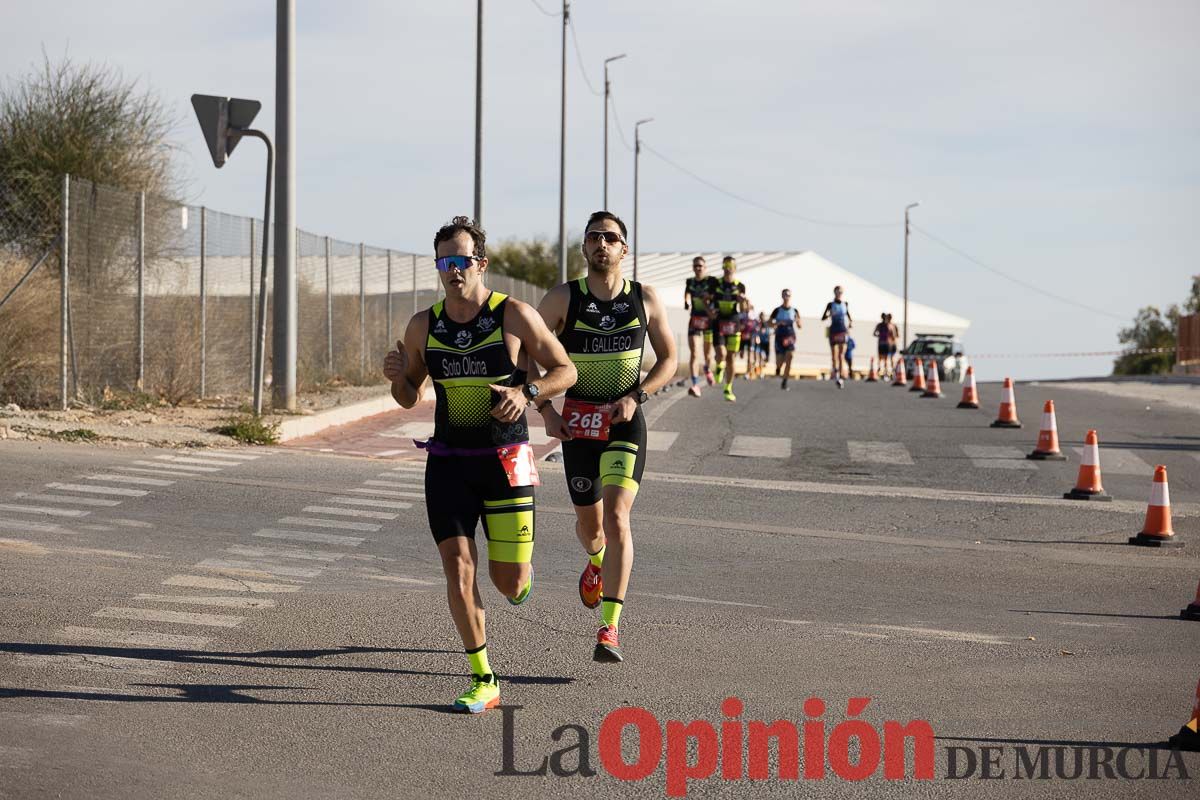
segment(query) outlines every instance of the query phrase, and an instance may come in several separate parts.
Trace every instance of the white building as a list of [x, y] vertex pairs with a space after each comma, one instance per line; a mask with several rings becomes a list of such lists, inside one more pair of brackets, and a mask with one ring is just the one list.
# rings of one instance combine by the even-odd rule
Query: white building
[[[689, 312], [682, 308], [685, 280], [692, 276], [692, 259], [698, 254], [705, 258], [708, 274], [720, 278], [722, 257], [731, 254], [738, 262], [737, 278], [745, 284], [755, 315], [760, 311], [768, 313], [781, 302], [781, 292], [785, 287], [792, 291], [792, 304], [800, 311], [802, 328], [798, 333], [794, 363], [797, 368], [819, 369], [829, 367], [829, 351], [825, 330], [828, 323], [819, 321], [825, 307], [833, 297], [833, 286], [842, 285], [854, 324], [850, 332], [856, 343], [855, 367], [865, 370], [870, 357], [876, 354], [876, 341], [872, 333], [883, 312], [891, 313], [898, 329], [903, 330], [903, 298], [881, 288], [811, 251], [798, 252], [666, 253], [639, 253], [637, 279], [654, 287], [667, 308], [671, 327], [676, 337], [682, 371], [686, 372], [688, 355], [686, 337]], [[908, 328], [910, 342], [918, 333], [940, 333], [961, 336], [970, 326], [970, 320], [914, 301], [910, 298]], [[626, 262], [627, 275], [632, 273], [632, 262]]]

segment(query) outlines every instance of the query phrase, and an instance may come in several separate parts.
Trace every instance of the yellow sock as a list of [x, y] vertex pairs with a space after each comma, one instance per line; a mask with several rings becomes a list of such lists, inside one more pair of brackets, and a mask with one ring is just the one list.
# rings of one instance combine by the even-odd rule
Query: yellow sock
[[466, 651], [470, 664], [472, 673], [481, 677], [485, 677], [493, 675], [488, 658], [485, 641], [485, 643], [478, 648]]
[[605, 625], [617, 629], [623, 605], [623, 601], [615, 598], [602, 597], [602, 615]]
[[598, 568], [602, 566], [604, 555], [606, 550], [606, 546], [602, 546], [596, 553], [589, 553], [589, 560], [592, 565]]

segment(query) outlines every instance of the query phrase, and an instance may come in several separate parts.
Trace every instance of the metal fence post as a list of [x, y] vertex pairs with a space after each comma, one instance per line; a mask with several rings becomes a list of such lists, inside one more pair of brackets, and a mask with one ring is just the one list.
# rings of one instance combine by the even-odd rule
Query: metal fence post
[[206, 281], [207, 207], [200, 207], [199, 281], [200, 329], [200, 364], [199, 397], [203, 399], [206, 395], [206, 339], [207, 329], [206, 322], [207, 302]]
[[329, 236], [324, 236], [325, 250], [325, 283], [326, 293], [327, 361], [330, 376], [334, 375], [333, 330], [333, 306], [331, 264], [331, 242]]
[[254, 390], [256, 376], [255, 371], [255, 355], [257, 346], [255, 296], [255, 262], [256, 240], [256, 219], [250, 218], [249, 282], [250, 356], [249, 362], [250, 390]]
[[144, 391], [145, 345], [145, 192], [139, 192], [137, 207], [137, 386], [138, 391]]
[[393, 314], [392, 291], [392, 252], [389, 248], [387, 251], [387, 276], [386, 327], [387, 331], [386, 340], [390, 343], [393, 332]]
[[360, 242], [359, 249], [359, 267], [360, 289], [359, 293], [360, 319], [360, 381], [366, 375], [366, 310], [365, 287], [365, 249], [364, 244]]
[[60, 295], [61, 339], [60, 388], [61, 409], [65, 411], [68, 406], [68, 381], [67, 376], [69, 355], [68, 350], [69, 242], [70, 174], [65, 174], [63, 178], [60, 239], [60, 264], [61, 280]]

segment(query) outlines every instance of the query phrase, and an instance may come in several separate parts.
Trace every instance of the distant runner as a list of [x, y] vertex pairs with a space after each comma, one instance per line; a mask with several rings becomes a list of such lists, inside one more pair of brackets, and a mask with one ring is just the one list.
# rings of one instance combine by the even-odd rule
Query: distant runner
[[745, 378], [752, 381], [757, 377], [755, 369], [755, 354], [754, 350], [757, 330], [757, 320], [753, 312], [753, 307], [749, 306], [739, 315], [741, 319], [741, 345], [740, 352], [746, 364]]
[[873, 335], [878, 338], [877, 349], [877, 354], [880, 366], [880, 379], [891, 379], [891, 363], [892, 329], [888, 313], [882, 313], [880, 322], [874, 327]]
[[841, 286], [834, 286], [834, 300], [827, 304], [822, 316], [821, 320], [830, 319], [829, 338], [831, 353], [832, 375], [839, 389], [844, 387], [846, 342], [849, 337], [849, 330], [852, 326], [852, 321], [847, 303], [842, 300], [843, 291]]
[[766, 313], [759, 312], [755, 346], [756, 372], [757, 377], [764, 377], [766, 367], [769, 362], [771, 331]]
[[782, 375], [781, 390], [789, 391], [788, 382], [790, 377], [797, 332], [801, 327], [799, 311], [791, 305], [791, 290], [783, 289], [781, 296], [782, 303], [771, 312], [770, 324], [775, 334], [776, 364], [776, 376]]
[[688, 330], [690, 387], [688, 391], [690, 395], [697, 397], [701, 395], [700, 384], [699, 360], [700, 354], [696, 341], [702, 338], [703, 348], [703, 375], [710, 387], [715, 381], [711, 368], [713, 348], [713, 338], [711, 308], [712, 296], [719, 281], [716, 277], [705, 275], [706, 264], [703, 256], [697, 256], [692, 261], [693, 277], [688, 278], [685, 285], [684, 302], [684, 309], [690, 311]]
[[[714, 294], [716, 309], [718, 352], [718, 369], [717, 380], [724, 384], [724, 397], [726, 401], [736, 402], [732, 387], [735, 369], [735, 359], [741, 347], [741, 336], [739, 324], [739, 314], [748, 307], [745, 285], [735, 279], [736, 261], [732, 256], [725, 256], [722, 266], [723, 276]], [[722, 364], [721, 353], [724, 357]]]

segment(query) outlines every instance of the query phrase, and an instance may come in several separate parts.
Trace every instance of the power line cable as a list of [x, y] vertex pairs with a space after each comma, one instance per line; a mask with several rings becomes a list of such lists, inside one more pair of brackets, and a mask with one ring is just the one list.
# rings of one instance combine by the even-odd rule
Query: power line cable
[[616, 126], [620, 139], [626, 150], [632, 152], [634, 149], [625, 138], [622, 126], [613, 94], [610, 92], [610, 103]]
[[576, 33], [576, 29], [573, 21], [568, 20], [568, 26], [570, 29], [572, 41], [577, 57], [579, 68], [585, 83], [591, 93], [595, 96], [602, 96], [603, 92], [595, 89], [588, 76], [584, 65], [584, 61], [577, 37]]
[[530, 0], [533, 5], [543, 14], [550, 17], [557, 17], [561, 16], [561, 12], [552, 12], [548, 11], [541, 6], [536, 0]]
[[686, 175], [718, 192], [748, 205], [779, 216], [825, 226], [855, 228], [892, 228], [900, 226], [901, 222], [883, 223], [860, 223], [835, 221], [813, 218], [773, 208], [727, 190], [698, 175], [670, 159], [643, 142], [643, 147], [653, 155]]
[[1007, 274], [986, 264], [967, 253], [914, 224], [909, 223], [911, 228], [927, 238], [977, 266], [1024, 288], [1072, 306], [1121, 321], [1127, 321], [1126, 317], [1080, 303], [1074, 300], [1047, 291], [1043, 288]]

